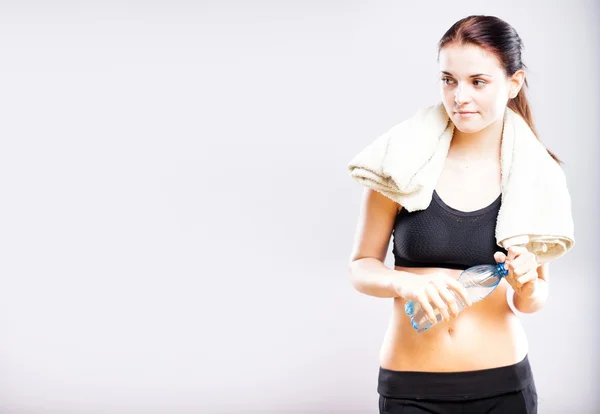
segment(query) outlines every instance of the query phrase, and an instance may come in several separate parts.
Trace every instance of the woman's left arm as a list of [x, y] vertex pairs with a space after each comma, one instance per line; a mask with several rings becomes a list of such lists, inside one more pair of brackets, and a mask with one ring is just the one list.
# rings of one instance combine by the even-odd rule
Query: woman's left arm
[[542, 265], [538, 264], [535, 255], [522, 246], [513, 246], [508, 249], [508, 255], [505, 255], [501, 252], [496, 252], [494, 258], [498, 263], [507, 262], [508, 274], [505, 278], [514, 290], [513, 299], [514, 306], [519, 312], [526, 313], [531, 313], [539, 311], [544, 306], [549, 294], [549, 273], [548, 262]]

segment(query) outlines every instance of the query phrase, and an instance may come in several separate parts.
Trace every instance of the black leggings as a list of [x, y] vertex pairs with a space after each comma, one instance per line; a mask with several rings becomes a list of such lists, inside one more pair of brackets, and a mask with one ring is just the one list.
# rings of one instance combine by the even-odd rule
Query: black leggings
[[452, 372], [423, 372], [393, 371], [380, 367], [378, 389], [379, 395], [379, 413], [384, 414], [419, 414], [423, 413], [456, 414], [537, 414], [537, 392], [527, 355], [521, 362], [508, 366], [474, 371]]

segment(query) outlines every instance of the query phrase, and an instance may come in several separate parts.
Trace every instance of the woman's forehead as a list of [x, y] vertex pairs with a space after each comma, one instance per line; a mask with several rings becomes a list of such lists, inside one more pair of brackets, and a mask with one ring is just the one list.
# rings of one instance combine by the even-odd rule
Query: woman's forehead
[[496, 57], [482, 48], [472, 45], [448, 45], [441, 49], [439, 57], [440, 71], [449, 73], [455, 76], [468, 77], [477, 74], [487, 74], [493, 77], [502, 71], [500, 63]]

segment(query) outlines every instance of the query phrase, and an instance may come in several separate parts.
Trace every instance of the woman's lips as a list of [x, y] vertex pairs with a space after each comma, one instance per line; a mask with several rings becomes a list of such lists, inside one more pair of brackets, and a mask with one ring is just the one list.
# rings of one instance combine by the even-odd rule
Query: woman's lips
[[477, 114], [477, 112], [456, 112], [456, 115], [462, 118], [468, 118], [473, 116]]

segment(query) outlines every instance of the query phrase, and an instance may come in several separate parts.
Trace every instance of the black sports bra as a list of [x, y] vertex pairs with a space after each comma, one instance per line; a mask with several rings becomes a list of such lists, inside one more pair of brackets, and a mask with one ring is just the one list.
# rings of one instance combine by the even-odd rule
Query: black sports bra
[[396, 266], [413, 267], [436, 267], [458, 269], [463, 269], [480, 264], [496, 264], [493, 256], [496, 251], [508, 252], [496, 244], [495, 237], [496, 220], [501, 203], [501, 194], [496, 200], [486, 207], [474, 211], [466, 212], [460, 211], [445, 204], [434, 189], [431, 204], [424, 210], [409, 212], [403, 209], [396, 215], [393, 232], [393, 251]]

